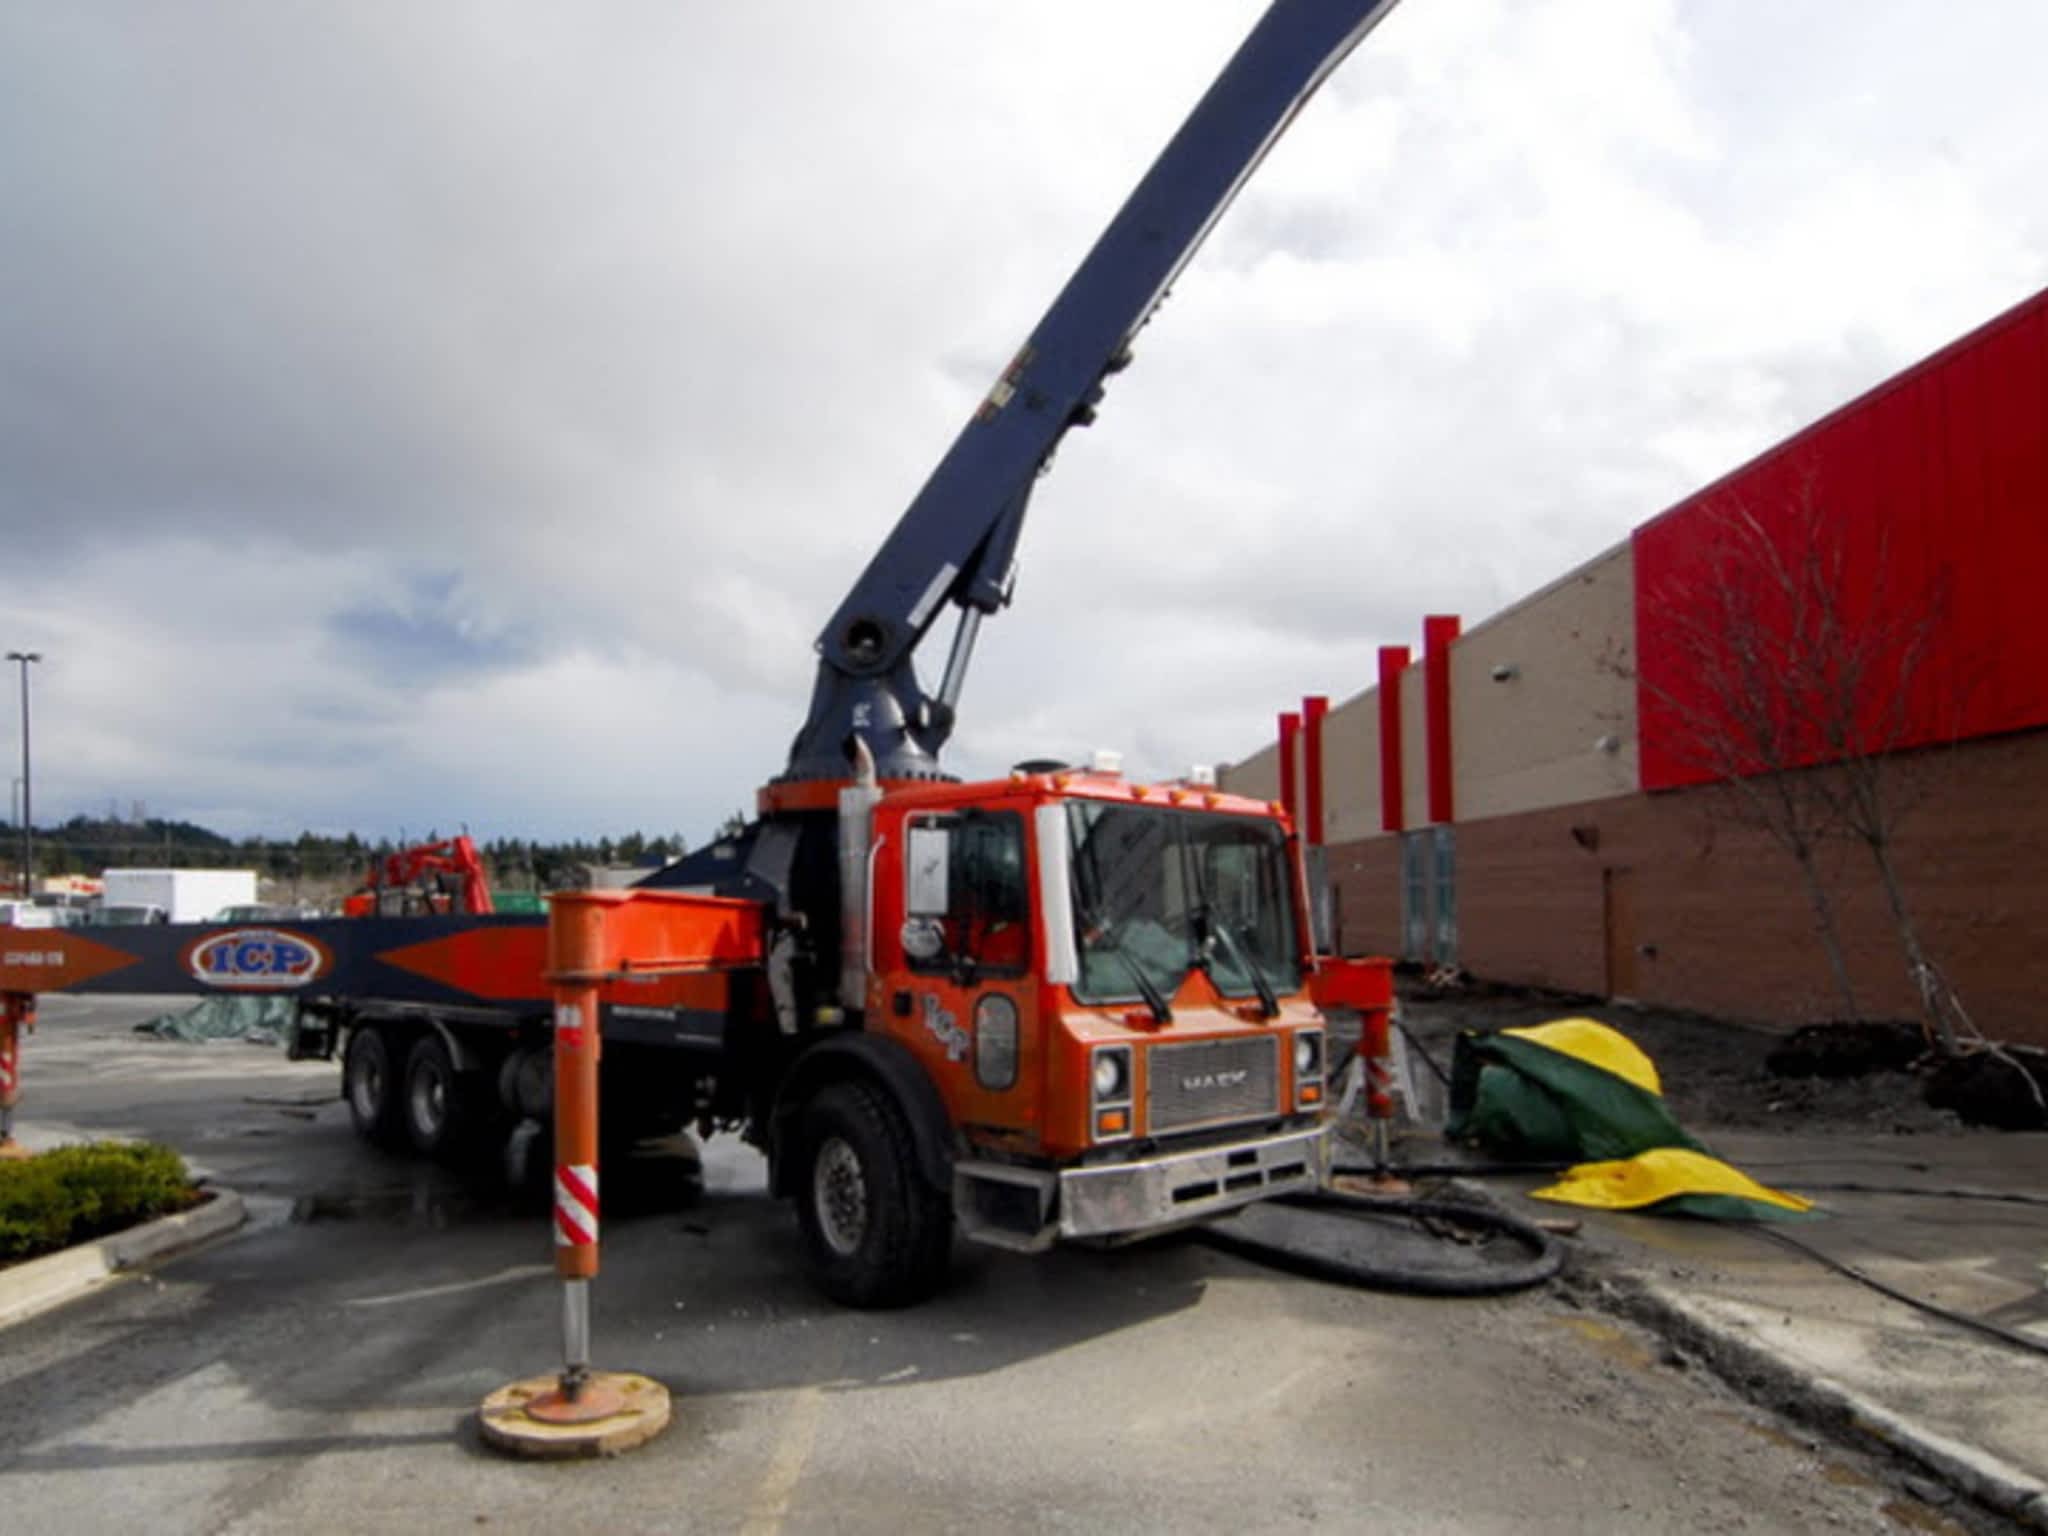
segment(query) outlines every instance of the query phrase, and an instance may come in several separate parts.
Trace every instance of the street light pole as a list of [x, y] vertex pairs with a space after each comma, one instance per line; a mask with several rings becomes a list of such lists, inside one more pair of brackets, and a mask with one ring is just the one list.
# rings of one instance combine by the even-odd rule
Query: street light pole
[[32, 899], [33, 846], [30, 727], [29, 665], [41, 661], [41, 654], [33, 651], [8, 651], [5, 658], [18, 664], [20, 677], [22, 763], [21, 784], [21, 829], [22, 841], [21, 896]]

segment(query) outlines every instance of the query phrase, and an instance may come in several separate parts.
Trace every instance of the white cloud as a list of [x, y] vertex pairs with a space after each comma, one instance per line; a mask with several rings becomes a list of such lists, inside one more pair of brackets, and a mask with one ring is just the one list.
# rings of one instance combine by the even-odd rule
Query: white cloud
[[[59, 813], [133, 802], [251, 829], [708, 830], [778, 767], [808, 697], [813, 636], [1017, 342], [1259, 8], [1249, 0], [913, 4], [327, 7], [216, 3], [162, 15], [113, 4], [15, 9], [0, 27], [0, 493], [10, 578], [0, 639], [38, 647], [38, 806]], [[1019, 603], [986, 631], [953, 760], [962, 772], [1120, 743], [1144, 771], [1250, 752], [1303, 692], [1351, 693], [1368, 681], [1374, 643], [1414, 639], [1425, 611], [1480, 617], [1606, 546], [1678, 496], [2043, 284], [2048, 255], [2035, 74], [2048, 14], [2015, 0], [1943, 14], [1892, 0], [1858, 10], [1630, 0], [1469, 1], [1403, 7], [1330, 82], [1187, 274], [1092, 430], [1068, 441], [1026, 528]]]

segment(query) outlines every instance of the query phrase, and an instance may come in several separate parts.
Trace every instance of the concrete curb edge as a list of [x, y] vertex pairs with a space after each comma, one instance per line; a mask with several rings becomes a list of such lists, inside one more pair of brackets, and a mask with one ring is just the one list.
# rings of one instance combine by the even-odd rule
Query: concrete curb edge
[[1784, 1358], [1692, 1298], [1637, 1275], [1611, 1273], [1604, 1278], [1611, 1295], [1629, 1312], [1673, 1341], [1689, 1346], [1738, 1390], [1766, 1389], [1796, 1413], [1855, 1430], [1916, 1461], [1957, 1491], [2031, 1529], [2048, 1532], [2048, 1486], [1987, 1451], [1958, 1442], [1880, 1404], [1832, 1378]]
[[0, 1270], [0, 1330], [26, 1320], [87, 1293], [121, 1273], [190, 1248], [239, 1227], [247, 1218], [243, 1200], [234, 1191], [215, 1188], [206, 1203], [108, 1236]]

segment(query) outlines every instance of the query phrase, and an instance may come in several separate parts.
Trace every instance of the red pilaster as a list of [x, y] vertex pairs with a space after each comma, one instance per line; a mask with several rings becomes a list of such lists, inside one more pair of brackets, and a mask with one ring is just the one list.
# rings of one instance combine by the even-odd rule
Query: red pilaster
[[1402, 676], [1410, 661], [1410, 652], [1407, 646], [1381, 646], [1378, 651], [1379, 689], [1381, 822], [1383, 831], [1398, 832], [1405, 828], [1402, 718], [1400, 693]]
[[1454, 822], [1451, 711], [1450, 648], [1461, 632], [1461, 621], [1456, 615], [1431, 615], [1424, 619], [1428, 795], [1429, 819], [1434, 823]]
[[1309, 846], [1323, 846], [1325, 839], [1325, 813], [1323, 728], [1329, 705], [1327, 696], [1305, 696], [1302, 703], [1302, 750], [1304, 762], [1305, 840]]
[[1278, 715], [1278, 749], [1281, 804], [1291, 820], [1299, 825], [1297, 765], [1301, 718], [1298, 712], [1288, 711]]

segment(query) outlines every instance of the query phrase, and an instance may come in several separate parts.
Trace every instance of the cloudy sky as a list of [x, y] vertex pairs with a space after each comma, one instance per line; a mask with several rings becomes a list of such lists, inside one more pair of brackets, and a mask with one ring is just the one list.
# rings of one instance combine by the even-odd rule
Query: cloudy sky
[[[679, 830], [695, 842], [779, 768], [808, 697], [816, 631], [1084, 249], [1262, 7], [1257, 0], [616, 0], [612, 3], [0, 0], [0, 645], [44, 651], [34, 689], [37, 820], [137, 803], [238, 834], [447, 829], [530, 835]], [[986, 629], [949, 762], [965, 775], [1114, 744], [1145, 774], [1250, 753], [1303, 692], [1356, 693], [1380, 643], [1416, 640], [1425, 611], [1482, 619], [1796, 427], [2048, 283], [2048, 186], [2039, 77], [2048, 6], [1987, 0], [1935, 9], [1907, 0], [1408, 0], [1324, 89], [1183, 279], [1091, 431], [1071, 436], [1033, 505], [1015, 606]], [[0, 759], [18, 748], [7, 690]]]

